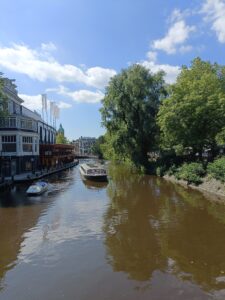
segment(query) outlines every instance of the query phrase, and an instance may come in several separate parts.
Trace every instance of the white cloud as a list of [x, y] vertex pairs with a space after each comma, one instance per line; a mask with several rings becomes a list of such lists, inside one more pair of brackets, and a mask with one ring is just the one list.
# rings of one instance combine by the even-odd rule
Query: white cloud
[[72, 107], [72, 105], [68, 103], [61, 101], [58, 103], [57, 104], [60, 109], [67, 109]]
[[184, 16], [183, 11], [182, 13], [179, 9], [175, 8], [177, 9], [174, 9], [172, 13], [170, 18], [170, 22], [173, 23], [179, 20], [182, 20]]
[[[190, 33], [194, 31], [196, 27], [192, 26], [188, 26], [185, 22], [184, 20], [179, 20], [174, 23], [169, 29], [166, 36], [164, 38], [153, 41], [152, 46], [153, 49], [161, 50], [164, 51], [169, 54], [173, 54], [177, 52], [177, 48], [185, 42], [186, 42], [189, 37]], [[175, 17], [178, 18], [178, 16]], [[179, 17], [180, 19], [180, 14]]]
[[177, 77], [178, 76], [180, 72], [180, 68], [179, 66], [175, 66], [167, 64], [157, 64], [156, 62], [152, 61], [143, 61], [141, 64], [148, 69], [153, 73], [156, 73], [160, 71], [164, 71], [165, 73], [165, 81], [170, 84], [175, 82]]
[[211, 22], [211, 29], [215, 31], [219, 42], [224, 43], [225, 43], [225, 1], [221, 0], [206, 0], [202, 7], [202, 11], [206, 16], [205, 21]]
[[181, 11], [180, 9], [175, 8], [172, 13], [169, 19], [169, 22], [172, 23], [176, 22], [177, 21], [184, 20], [186, 18], [196, 14], [196, 9], [186, 9]]
[[57, 50], [57, 48], [55, 44], [51, 42], [47, 43], [42, 43], [41, 45], [41, 49], [48, 52]]
[[167, 64], [160, 64], [156, 62], [157, 60], [157, 52], [149, 51], [146, 56], [147, 56], [148, 59], [144, 61], [141, 62], [142, 65], [148, 69], [153, 73], [156, 73], [160, 71], [164, 71], [165, 73], [165, 81], [170, 84], [175, 82], [177, 77], [180, 72], [180, 67]]
[[157, 52], [153, 51], [149, 51], [146, 56], [147, 56], [147, 58], [151, 61], [156, 61], [157, 59]]
[[41, 95], [33, 95], [19, 94], [19, 97], [24, 100], [24, 101], [23, 105], [31, 110], [41, 110], [42, 108], [42, 104]]
[[57, 92], [58, 94], [70, 97], [74, 101], [78, 103], [97, 103], [101, 101], [103, 99], [104, 95], [100, 90], [95, 91], [95, 92], [88, 90], [69, 91], [68, 89], [63, 86], [60, 86]]
[[[29, 109], [31, 110], [35, 110], [40, 112], [42, 109], [42, 98], [41, 94], [37, 95], [33, 95], [19, 94], [19, 97], [24, 100], [24, 101], [23, 105]], [[58, 106], [58, 107], [62, 109], [66, 109], [72, 107], [72, 105], [68, 103], [62, 101], [58, 102], [54, 101]], [[49, 107], [50, 100], [48, 100], [48, 105]]]
[[184, 45], [179, 48], [179, 52], [183, 54], [191, 51], [193, 48], [191, 45]]
[[49, 51], [55, 50], [54, 44], [50, 43], [48, 44], [42, 44], [41, 46], [42, 50], [38, 51], [34, 49], [32, 49], [25, 45], [13, 44], [13, 47], [0, 47], [0, 66], [9, 70], [19, 73], [25, 74], [31, 78], [41, 81], [45, 81], [49, 79], [59, 82], [71, 82], [75, 83], [77, 82], [82, 83], [86, 85], [102, 89], [106, 86], [110, 78], [116, 74], [116, 70], [105, 68], [99, 67], [95, 67], [84, 70], [71, 64], [61, 64], [57, 61], [50, 55]]
[[114, 70], [110, 69], [106, 69], [99, 67], [95, 67], [87, 69], [86, 74], [86, 84], [97, 88], [101, 88], [105, 87], [108, 83], [110, 78], [115, 75], [116, 75], [116, 72]]

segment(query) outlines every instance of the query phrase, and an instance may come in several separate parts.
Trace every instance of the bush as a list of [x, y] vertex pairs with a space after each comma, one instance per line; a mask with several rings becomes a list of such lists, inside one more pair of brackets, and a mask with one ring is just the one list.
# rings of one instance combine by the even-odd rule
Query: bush
[[221, 182], [225, 182], [225, 157], [220, 158], [216, 159], [213, 162], [208, 164], [207, 170], [208, 174], [212, 176], [214, 178], [221, 181]]
[[178, 170], [177, 166], [173, 164], [168, 170], [167, 173], [169, 176], [176, 175], [176, 174], [178, 171]]
[[201, 163], [196, 163], [184, 163], [175, 175], [177, 179], [182, 179], [187, 181], [189, 185], [191, 183], [197, 184], [200, 184], [202, 181], [201, 176], [202, 178], [205, 174], [205, 171]]
[[164, 166], [158, 166], [156, 169], [156, 175], [161, 177], [164, 176], [164, 175], [166, 171], [166, 167]]

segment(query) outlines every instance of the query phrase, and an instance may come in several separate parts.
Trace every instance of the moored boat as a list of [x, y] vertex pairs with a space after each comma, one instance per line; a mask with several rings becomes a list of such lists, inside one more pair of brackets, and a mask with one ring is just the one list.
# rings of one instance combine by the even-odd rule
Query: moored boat
[[83, 163], [85, 164], [81, 164], [79, 169], [82, 176], [83, 177], [86, 179], [98, 181], [107, 181], [107, 172], [105, 166], [101, 164], [95, 163]]
[[40, 182], [37, 182], [29, 187], [26, 192], [27, 195], [40, 195], [46, 191], [47, 191], [48, 187], [48, 183], [43, 181], [38, 181]]

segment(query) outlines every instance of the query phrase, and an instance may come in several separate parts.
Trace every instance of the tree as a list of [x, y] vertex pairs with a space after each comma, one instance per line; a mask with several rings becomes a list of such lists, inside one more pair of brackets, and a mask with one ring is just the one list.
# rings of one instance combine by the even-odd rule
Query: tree
[[69, 142], [69, 141], [65, 136], [65, 132], [63, 127], [61, 123], [60, 125], [56, 135], [56, 144], [68, 144]]
[[108, 130], [105, 136], [106, 141], [103, 147], [107, 158], [121, 159], [130, 161], [137, 165], [147, 165], [147, 153], [155, 146], [155, 138], [157, 131], [156, 121], [155, 119], [161, 98], [165, 96], [166, 92], [164, 87], [163, 72], [160, 72], [154, 75], [150, 73], [148, 69], [138, 64], [136, 64], [124, 70], [119, 74], [112, 78], [106, 90], [106, 93], [102, 103], [101, 113], [103, 126]]
[[65, 135], [61, 133], [57, 133], [56, 138], [56, 144], [68, 144], [69, 143], [68, 139], [64, 136]]
[[220, 145], [225, 145], [225, 127], [223, 127], [221, 131], [217, 134], [216, 139], [217, 144]]
[[105, 137], [103, 136], [99, 136], [99, 137], [96, 141], [92, 148], [92, 153], [96, 155], [101, 159], [103, 158], [103, 154], [102, 145], [103, 145], [105, 141]]
[[3, 91], [3, 87], [4, 83], [2, 76], [2, 74], [0, 71], [0, 116], [4, 116], [6, 113], [6, 108], [7, 98]]
[[203, 61], [199, 58], [195, 58], [189, 68], [183, 66], [176, 83], [171, 86], [170, 95], [167, 99], [163, 101], [158, 114], [158, 122], [161, 133], [161, 144], [164, 149], [172, 148], [176, 150], [191, 148], [196, 155], [197, 151], [201, 155], [204, 148], [215, 149], [216, 143], [216, 138], [225, 126], [225, 67]]

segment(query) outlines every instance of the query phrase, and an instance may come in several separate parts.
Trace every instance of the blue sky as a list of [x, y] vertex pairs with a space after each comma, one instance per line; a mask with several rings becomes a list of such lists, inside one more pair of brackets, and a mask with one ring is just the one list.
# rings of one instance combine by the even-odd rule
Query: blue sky
[[104, 90], [110, 78], [121, 70], [133, 63], [141, 63], [153, 72], [163, 69], [166, 73], [166, 82], [174, 82], [182, 64], [189, 65], [191, 60], [197, 56], [209, 61], [224, 64], [225, 42], [225, 0], [162, 1], [138, 0], [40, 0], [36, 1], [24, 0], [1, 0], [0, 21], [0, 69], [7, 77], [16, 79], [19, 93], [24, 100], [26, 105], [32, 109], [41, 110], [41, 94], [46, 93], [49, 100], [55, 101], [60, 107], [60, 118], [58, 122], [63, 124], [67, 137], [74, 139], [80, 136], [98, 136], [104, 132], [99, 111], [101, 105], [100, 101], [104, 95]]

